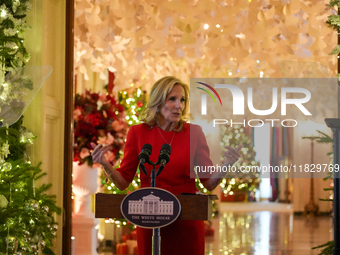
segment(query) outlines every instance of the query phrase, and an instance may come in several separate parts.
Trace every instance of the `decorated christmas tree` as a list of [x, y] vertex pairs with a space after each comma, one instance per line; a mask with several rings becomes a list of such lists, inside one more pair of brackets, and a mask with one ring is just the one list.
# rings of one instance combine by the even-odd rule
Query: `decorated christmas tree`
[[[61, 214], [61, 209], [56, 204], [56, 197], [47, 193], [52, 184], [45, 184], [40, 181], [46, 174], [41, 171], [40, 164], [32, 165], [26, 152], [26, 146], [33, 143], [35, 137], [32, 132], [23, 127], [21, 118], [9, 127], [0, 127], [0, 243], [0, 254], [54, 254], [51, 249], [58, 227], [54, 219], [56, 213]], [[24, 45], [23, 34], [27, 27], [25, 23], [26, 14], [29, 9], [29, 0], [9, 0], [0, 2], [0, 105], [2, 114], [15, 105], [15, 109], [21, 113], [25, 105], [21, 102], [17, 92], [26, 89], [31, 90], [34, 84], [30, 77], [22, 75], [27, 61], [31, 58]], [[8, 123], [5, 118], [1, 117], [1, 124]]]
[[[238, 125], [232, 126], [223, 126], [221, 132], [222, 139], [220, 145], [223, 150], [226, 146], [230, 146], [235, 148], [239, 145], [243, 145], [239, 153], [241, 155], [238, 161], [234, 165], [238, 170], [242, 166], [244, 167], [249, 166], [247, 167], [257, 166], [259, 165], [257, 161], [255, 161], [255, 153], [252, 140], [250, 134], [250, 130]], [[250, 194], [253, 198], [255, 193], [259, 186], [260, 180], [258, 172], [250, 171], [246, 171], [242, 172], [238, 172], [236, 176], [232, 174], [222, 181], [220, 185], [225, 196], [234, 195], [239, 192], [246, 193], [246, 197]], [[226, 159], [221, 155], [221, 160], [222, 162]]]
[[45, 176], [39, 165], [35, 166], [30, 163], [26, 151], [26, 146], [33, 143], [35, 136], [28, 130], [22, 126], [22, 118], [19, 121], [8, 128], [4, 127], [0, 128], [1, 162], [0, 177], [0, 231], [0, 254], [37, 254], [42, 251], [45, 254], [54, 254], [51, 249], [58, 227], [54, 219], [55, 213], [60, 214], [61, 210], [56, 204], [55, 196], [47, 193], [52, 184], [44, 184], [38, 185], [38, 180]]
[[[323, 255], [332, 255], [334, 251], [334, 239], [325, 243], [311, 248], [314, 249], [319, 249], [318, 254]], [[329, 15], [326, 23], [334, 30], [339, 34], [340, 30], [340, 14]], [[308, 139], [316, 139], [317, 142], [323, 144], [333, 143], [333, 139], [326, 134], [318, 130], [319, 136], [313, 137], [305, 137]], [[330, 201], [334, 204], [333, 194], [334, 196], [334, 180], [332, 183], [332, 187], [324, 189], [326, 191], [331, 191], [331, 198], [323, 199], [318, 200], [325, 201]], [[339, 9], [340, 5], [340, 0], [330, 0], [329, 7], [335, 9], [335, 13]], [[340, 43], [333, 48], [333, 50], [328, 54], [333, 55], [338, 54], [338, 61], [339, 63]], [[327, 153], [331, 158], [331, 163], [334, 163], [334, 151]], [[326, 179], [334, 179], [334, 173], [330, 173]], [[337, 73], [337, 77], [340, 78], [340, 73]]]

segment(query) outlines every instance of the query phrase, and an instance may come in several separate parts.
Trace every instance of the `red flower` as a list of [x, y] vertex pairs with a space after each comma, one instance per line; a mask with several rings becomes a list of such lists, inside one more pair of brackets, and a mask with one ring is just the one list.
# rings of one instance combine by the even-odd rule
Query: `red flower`
[[100, 95], [86, 90], [84, 94], [78, 94], [75, 96], [74, 109], [74, 134], [73, 161], [78, 161], [80, 165], [86, 162], [91, 166], [93, 165], [92, 159], [90, 153], [91, 148], [90, 145], [91, 142], [111, 146], [111, 150], [107, 154], [107, 158], [112, 164], [116, 164], [116, 163], [120, 157], [119, 151], [123, 149], [124, 143], [122, 143], [126, 136], [128, 126], [125, 122], [125, 114], [124, 107], [116, 103], [116, 100], [112, 96], [104, 94]]

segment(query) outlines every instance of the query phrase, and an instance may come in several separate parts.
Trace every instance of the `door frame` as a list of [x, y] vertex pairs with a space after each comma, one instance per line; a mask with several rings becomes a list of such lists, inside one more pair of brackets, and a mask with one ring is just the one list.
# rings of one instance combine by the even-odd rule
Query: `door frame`
[[72, 173], [73, 149], [73, 124], [72, 126], [73, 118], [73, 102], [74, 80], [74, 0], [68, 0], [66, 3], [66, 15], [65, 58], [65, 105], [64, 148], [64, 171], [63, 214], [62, 255], [71, 255], [72, 241], [71, 239], [72, 235]]

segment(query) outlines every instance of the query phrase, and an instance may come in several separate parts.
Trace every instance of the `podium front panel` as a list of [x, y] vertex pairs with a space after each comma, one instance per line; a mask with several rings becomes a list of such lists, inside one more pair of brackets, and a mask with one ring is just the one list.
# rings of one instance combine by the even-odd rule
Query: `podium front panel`
[[[218, 199], [216, 195], [176, 195], [181, 204], [181, 213], [178, 220], [209, 220], [212, 215], [212, 200]], [[95, 218], [123, 218], [120, 208], [121, 203], [126, 195], [124, 194], [111, 194], [97, 193], [95, 196]]]

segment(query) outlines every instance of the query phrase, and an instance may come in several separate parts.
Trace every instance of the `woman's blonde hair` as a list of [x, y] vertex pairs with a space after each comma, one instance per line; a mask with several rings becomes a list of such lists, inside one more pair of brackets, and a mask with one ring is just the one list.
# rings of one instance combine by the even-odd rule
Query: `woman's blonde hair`
[[142, 113], [140, 119], [145, 123], [153, 127], [156, 123], [158, 111], [157, 110], [161, 104], [165, 102], [167, 96], [175, 85], [180, 85], [184, 89], [185, 97], [185, 104], [179, 124], [174, 130], [178, 132], [182, 129], [185, 115], [187, 111], [189, 99], [189, 89], [187, 85], [177, 78], [171, 76], [167, 76], [160, 79], [153, 85], [151, 89], [149, 98], [146, 107]]

